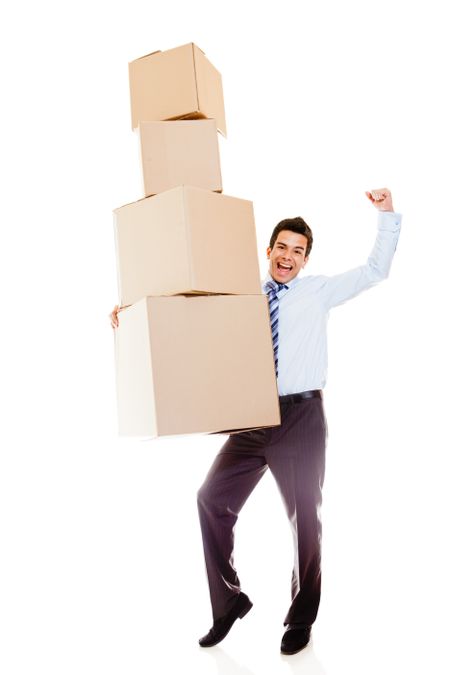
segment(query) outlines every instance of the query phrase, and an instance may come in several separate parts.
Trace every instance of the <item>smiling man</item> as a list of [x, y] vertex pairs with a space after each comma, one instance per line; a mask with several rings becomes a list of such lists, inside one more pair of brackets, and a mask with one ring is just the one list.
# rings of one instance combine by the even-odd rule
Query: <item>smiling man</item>
[[302, 218], [284, 219], [274, 229], [267, 252], [269, 272], [263, 283], [263, 290], [268, 296], [281, 416], [281, 426], [241, 433], [230, 436], [216, 458], [198, 494], [198, 504], [213, 617], [213, 627], [199, 642], [202, 647], [212, 646], [223, 640], [237, 619], [246, 615], [253, 605], [243, 591], [233, 561], [234, 528], [240, 511], [255, 486], [269, 467], [278, 485], [292, 529], [294, 545], [291, 604], [284, 620], [285, 630], [281, 644], [281, 653], [294, 655], [308, 644], [312, 625], [316, 618], [320, 600], [321, 580], [321, 528], [320, 511], [324, 478], [327, 429], [321, 394], [326, 382], [327, 360], [326, 328], [329, 310], [388, 277], [400, 230], [401, 216], [394, 212], [390, 190], [381, 189], [365, 193], [379, 211], [377, 237], [371, 254], [364, 265], [335, 276], [298, 276], [307, 263], [313, 242], [312, 231]]
[[298, 217], [281, 221], [274, 230], [271, 237], [270, 244], [267, 250], [267, 256], [269, 260], [269, 273], [272, 279], [276, 281], [280, 284], [285, 284], [295, 278], [307, 262], [312, 245], [313, 237], [310, 229], [303, 219]]

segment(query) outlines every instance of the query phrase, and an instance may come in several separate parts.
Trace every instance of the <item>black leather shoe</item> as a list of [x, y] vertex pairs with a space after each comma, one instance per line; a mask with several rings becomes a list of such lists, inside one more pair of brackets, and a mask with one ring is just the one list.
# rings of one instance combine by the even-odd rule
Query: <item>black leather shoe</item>
[[281, 644], [281, 653], [291, 655], [296, 653], [303, 649], [308, 643], [310, 639], [311, 627], [302, 627], [296, 624], [288, 624], [286, 631], [283, 636]]
[[249, 612], [253, 605], [246, 594], [241, 592], [238, 596], [233, 606], [227, 615], [215, 621], [208, 634], [201, 638], [199, 641], [200, 646], [205, 647], [210, 647], [215, 645], [224, 639], [230, 630], [237, 618], [242, 618]]

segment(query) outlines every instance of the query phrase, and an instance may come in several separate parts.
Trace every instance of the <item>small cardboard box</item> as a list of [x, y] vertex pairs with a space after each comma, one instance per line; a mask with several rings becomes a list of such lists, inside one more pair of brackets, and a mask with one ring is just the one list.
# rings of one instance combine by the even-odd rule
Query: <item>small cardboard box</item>
[[137, 128], [140, 121], [165, 120], [185, 118], [216, 118], [218, 130], [226, 137], [226, 126], [221, 75], [208, 60], [203, 52], [193, 42], [185, 45], [165, 51], [157, 51], [137, 59], [129, 63], [129, 72], [132, 124], [133, 129]]
[[241, 296], [146, 297], [119, 313], [119, 326], [115, 330], [115, 348], [119, 435], [150, 437], [180, 434], [221, 432], [280, 425], [280, 417], [267, 296]]
[[135, 202], [115, 210], [114, 216], [119, 298], [121, 306], [131, 304], [148, 295], [167, 295], [197, 293], [240, 294], [261, 294], [261, 290], [255, 227], [252, 202], [189, 186], [181, 186]]
[[190, 185], [222, 193], [222, 184], [216, 120], [181, 120], [183, 121], [139, 122], [139, 131], [145, 196], [150, 196], [181, 185]]

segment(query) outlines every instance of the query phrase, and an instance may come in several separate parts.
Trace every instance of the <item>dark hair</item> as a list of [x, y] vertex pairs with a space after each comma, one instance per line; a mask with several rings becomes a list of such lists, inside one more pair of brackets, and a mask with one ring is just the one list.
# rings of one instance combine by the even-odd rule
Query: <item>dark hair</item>
[[300, 217], [291, 218], [285, 219], [279, 222], [274, 229], [271, 236], [269, 245], [272, 250], [274, 246], [279, 233], [284, 230], [295, 232], [295, 233], [304, 235], [307, 239], [307, 245], [305, 255], [306, 258], [312, 249], [313, 239], [312, 231], [305, 221]]

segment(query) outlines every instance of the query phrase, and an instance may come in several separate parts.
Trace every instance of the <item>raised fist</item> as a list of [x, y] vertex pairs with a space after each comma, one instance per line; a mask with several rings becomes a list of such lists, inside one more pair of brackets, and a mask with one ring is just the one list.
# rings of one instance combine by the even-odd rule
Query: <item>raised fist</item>
[[381, 211], [394, 211], [392, 200], [392, 196], [388, 188], [384, 188], [371, 190], [370, 192], [366, 191], [365, 193], [368, 198], [377, 209]]

